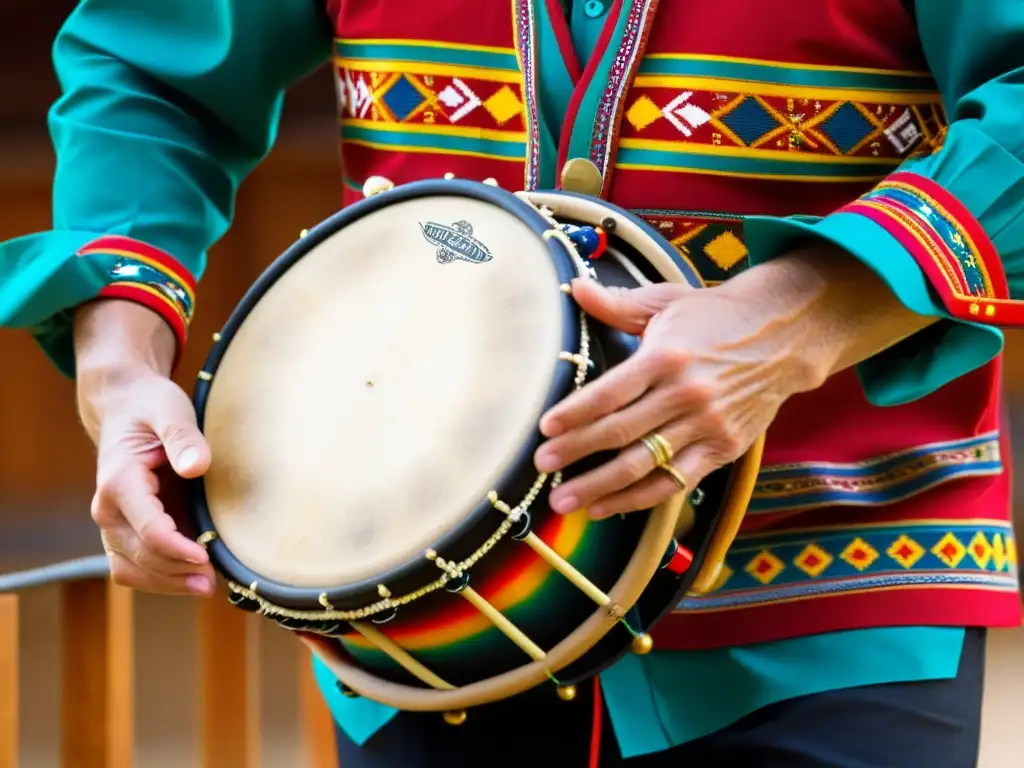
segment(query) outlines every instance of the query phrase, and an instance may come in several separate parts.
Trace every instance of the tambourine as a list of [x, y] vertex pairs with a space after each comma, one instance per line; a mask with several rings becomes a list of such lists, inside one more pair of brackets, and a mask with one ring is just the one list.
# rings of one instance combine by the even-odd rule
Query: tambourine
[[599, 199], [566, 191], [511, 193], [491, 184], [447, 178], [396, 186], [374, 179], [370, 195], [304, 234], [250, 289], [218, 335], [197, 382], [194, 403], [214, 458], [208, 475], [191, 483], [191, 507], [200, 538], [229, 587], [231, 603], [295, 630], [349, 692], [404, 710], [445, 712], [450, 723], [465, 718], [465, 709], [515, 695], [548, 681], [568, 700], [576, 683], [601, 671], [625, 653], [651, 650], [650, 628], [689, 591], [707, 591], [714, 583], [750, 498], [760, 459], [760, 442], [743, 458], [654, 509], [593, 522], [584, 511], [558, 516], [547, 508], [548, 492], [562, 481], [612, 457], [598, 455], [556, 474], [537, 473], [531, 456], [540, 444], [539, 421], [544, 411], [634, 353], [639, 340], [596, 323], [575, 305], [569, 283], [579, 277], [627, 287], [665, 280], [702, 288], [699, 274], [665, 239], [632, 214]]

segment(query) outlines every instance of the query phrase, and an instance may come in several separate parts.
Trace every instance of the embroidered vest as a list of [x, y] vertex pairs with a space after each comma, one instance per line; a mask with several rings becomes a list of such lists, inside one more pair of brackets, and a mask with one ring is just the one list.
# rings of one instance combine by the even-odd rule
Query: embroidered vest
[[[461, 178], [495, 178], [504, 189], [551, 188], [567, 158], [589, 157], [604, 174], [603, 196], [642, 215], [691, 260], [710, 283], [727, 279], [746, 265], [742, 218], [750, 214], [824, 216], [868, 190], [914, 153], [932, 151], [940, 143], [947, 117], [924, 60], [911, 16], [901, 0], [820, 0], [795, 6], [792, 0], [604, 0], [611, 7], [592, 59], [578, 62], [558, 0], [328, 0], [337, 35], [335, 58], [346, 204], [358, 199], [364, 179], [377, 174], [401, 183], [452, 173]], [[1019, 625], [1020, 609], [1000, 418], [1000, 372], [998, 360], [911, 404], [885, 409], [868, 405], [854, 371], [838, 374], [817, 391], [795, 397], [785, 405], [769, 432], [763, 468], [751, 509], [713, 592], [686, 599], [654, 634], [659, 647], [690, 648], [761, 641], [836, 629], [897, 624]], [[537, 98], [542, 54], [573, 94], [561, 125], [554, 125]]]

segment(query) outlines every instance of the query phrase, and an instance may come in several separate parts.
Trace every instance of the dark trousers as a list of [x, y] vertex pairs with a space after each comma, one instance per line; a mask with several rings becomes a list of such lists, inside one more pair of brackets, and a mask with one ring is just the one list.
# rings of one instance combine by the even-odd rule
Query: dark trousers
[[920, 768], [925, 765], [946, 768], [975, 768], [978, 759], [986, 634], [983, 629], [969, 629], [956, 679], [869, 686], [806, 696], [765, 707], [718, 732], [660, 753], [622, 760], [607, 712], [596, 707], [593, 685], [581, 685], [576, 702], [562, 702], [546, 687], [507, 701], [471, 710], [464, 725], [447, 726], [439, 714], [402, 713], [360, 748], [338, 732], [340, 768], [471, 768], [596, 768], [685, 768], [744, 766], [760, 768]]

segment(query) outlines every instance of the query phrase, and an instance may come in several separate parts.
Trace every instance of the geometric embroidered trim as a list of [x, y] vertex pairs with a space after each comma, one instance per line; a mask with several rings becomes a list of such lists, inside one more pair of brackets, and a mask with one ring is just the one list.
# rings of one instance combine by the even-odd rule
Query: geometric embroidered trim
[[1001, 460], [998, 431], [975, 437], [920, 446], [857, 463], [806, 463], [766, 466], [759, 473], [749, 511], [752, 515], [812, 507], [843, 505], [880, 505], [893, 503], [925, 491], [941, 483], [960, 478], [1001, 474], [1004, 468]]
[[857, 214], [873, 221], [892, 235], [912, 255], [951, 314], [965, 320], [1015, 325], [1024, 322], [1024, 304], [1010, 299], [1002, 263], [990, 239], [973, 215], [947, 191], [930, 180], [912, 173], [900, 172], [891, 176], [866, 195], [842, 208], [837, 212]]
[[103, 236], [88, 243], [77, 251], [77, 257], [103, 256], [116, 258], [107, 275], [108, 284], [99, 292], [99, 297], [126, 299], [145, 305], [165, 318], [173, 330], [178, 341], [178, 358], [183, 351], [195, 307], [195, 279], [188, 270], [169, 254], [148, 244], [123, 236]]
[[985, 521], [929, 521], [919, 523], [905, 522], [887, 526], [861, 527], [783, 532], [738, 538], [728, 555], [715, 589], [706, 595], [686, 597], [678, 608], [689, 611], [734, 608], [789, 600], [896, 587], [971, 587], [1002, 590], [1017, 590], [1017, 552], [1011, 525]]

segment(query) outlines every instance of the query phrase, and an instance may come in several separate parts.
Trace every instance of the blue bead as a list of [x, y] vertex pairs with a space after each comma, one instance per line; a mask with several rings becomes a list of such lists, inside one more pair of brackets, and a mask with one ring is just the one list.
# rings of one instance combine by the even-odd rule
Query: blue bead
[[584, 4], [584, 12], [587, 17], [591, 19], [595, 19], [600, 17], [605, 13], [606, 9], [605, 4], [599, 0], [587, 0]]
[[594, 253], [600, 244], [600, 240], [596, 231], [591, 227], [582, 227], [569, 234], [570, 239], [576, 244], [581, 256], [586, 258]]

